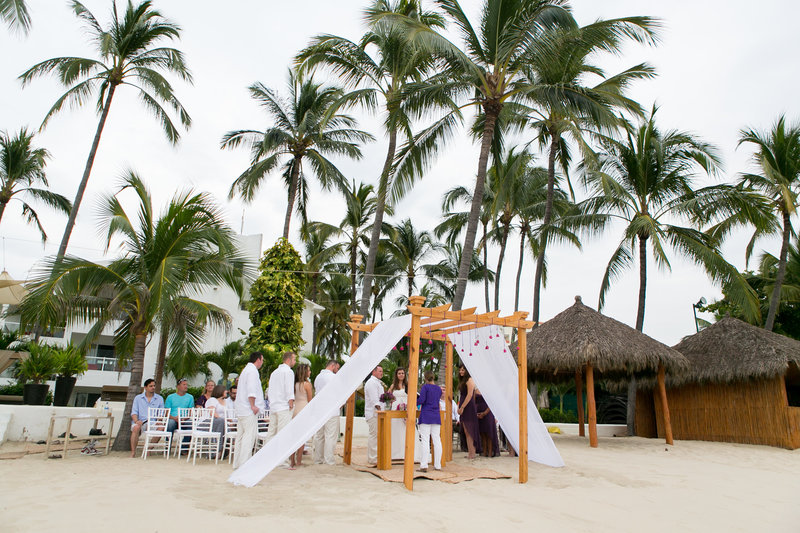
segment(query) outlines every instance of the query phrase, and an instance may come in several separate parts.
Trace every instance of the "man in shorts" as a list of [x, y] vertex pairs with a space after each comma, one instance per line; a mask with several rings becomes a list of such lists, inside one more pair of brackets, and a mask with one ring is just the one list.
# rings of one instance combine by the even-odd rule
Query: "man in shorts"
[[131, 457], [135, 457], [136, 448], [141, 432], [147, 429], [148, 416], [149, 408], [164, 408], [164, 400], [160, 395], [155, 393], [155, 383], [154, 379], [150, 378], [144, 382], [144, 391], [135, 397], [133, 403], [131, 413]]

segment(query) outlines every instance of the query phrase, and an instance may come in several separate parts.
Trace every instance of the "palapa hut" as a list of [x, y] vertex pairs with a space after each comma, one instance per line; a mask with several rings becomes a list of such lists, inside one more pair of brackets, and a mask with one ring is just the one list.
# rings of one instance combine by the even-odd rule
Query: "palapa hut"
[[[663, 386], [665, 373], [683, 370], [689, 366], [687, 360], [678, 352], [625, 324], [606, 316], [584, 305], [580, 296], [576, 296], [574, 305], [528, 332], [528, 351], [529, 373], [539, 380], [552, 382], [575, 379], [578, 398], [578, 415], [580, 427], [580, 436], [584, 435], [584, 418], [582, 392], [584, 378], [586, 382], [590, 445], [597, 447], [596, 408], [594, 396], [594, 379], [629, 380], [631, 376], [639, 377], [655, 377]], [[669, 421], [669, 411], [665, 390], [662, 385], [663, 403], [662, 419]], [[668, 443], [673, 443], [668, 430], [665, 436]]]
[[[685, 439], [772, 445], [792, 449], [800, 448], [800, 342], [765, 330], [734, 318], [725, 318], [696, 334], [685, 338], [674, 347], [690, 361], [690, 371], [680, 376], [671, 376], [667, 383], [672, 431], [675, 438]], [[637, 433], [642, 436], [662, 436], [665, 430], [657, 395], [652, 395], [645, 385], [637, 394]]]

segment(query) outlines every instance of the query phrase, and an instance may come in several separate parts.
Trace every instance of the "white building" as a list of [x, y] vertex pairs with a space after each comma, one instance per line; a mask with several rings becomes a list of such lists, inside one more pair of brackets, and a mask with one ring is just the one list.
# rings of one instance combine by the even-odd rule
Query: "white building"
[[[106, 328], [91, 347], [87, 355], [88, 371], [78, 379], [69, 405], [81, 406], [92, 405], [99, 395], [102, 387], [107, 385], [128, 386], [131, 372], [118, 371], [113, 338], [114, 326]], [[228, 332], [212, 329], [207, 332], [201, 350], [207, 352], [219, 350], [227, 344], [246, 336], [251, 326], [249, 315], [233, 290], [223, 286], [209, 286], [195, 294], [198, 300], [210, 303], [228, 311], [232, 319], [232, 326]], [[53, 345], [65, 345], [69, 342], [76, 344], [84, 339], [91, 324], [80, 324], [52, 333], [53, 336], [42, 336], [40, 341]], [[324, 308], [306, 299], [302, 316], [304, 345], [300, 347], [300, 352], [309, 351], [311, 347], [313, 317]], [[143, 369], [143, 380], [154, 376], [158, 349], [159, 333], [148, 338]], [[242, 250], [258, 265], [261, 257], [262, 234], [238, 236]], [[0, 328], [18, 330], [20, 317], [12, 315], [0, 320]], [[0, 386], [12, 381], [10, 369], [0, 377]], [[175, 380], [174, 376], [164, 376], [163, 387], [174, 387]], [[190, 379], [190, 386], [202, 385], [204, 376], [198, 375]], [[220, 369], [213, 365], [211, 378], [218, 380], [222, 378]], [[51, 390], [54, 390], [54, 382], [50, 382]], [[244, 293], [249, 295], [249, 286]]]

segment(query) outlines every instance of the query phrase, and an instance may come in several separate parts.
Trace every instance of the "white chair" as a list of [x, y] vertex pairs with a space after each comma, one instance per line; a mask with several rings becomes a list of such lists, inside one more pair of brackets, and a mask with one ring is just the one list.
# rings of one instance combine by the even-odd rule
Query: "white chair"
[[254, 445], [254, 453], [260, 449], [265, 444], [268, 432], [269, 426], [269, 411], [263, 411], [258, 415], [257, 422], [257, 434], [256, 439]]
[[191, 436], [192, 430], [192, 414], [194, 410], [193, 408], [178, 408], [178, 426], [173, 435], [173, 439], [175, 443], [174, 455], [177, 456], [184, 451], [184, 449], [188, 450], [189, 442], [184, 443], [184, 437], [188, 437]]
[[167, 430], [169, 419], [169, 409], [161, 408], [149, 408], [146, 429], [141, 433], [144, 439], [142, 456], [145, 461], [149, 451], [162, 451], [168, 460], [171, 447], [171, 440], [172, 434]]
[[214, 409], [195, 408], [192, 414], [192, 428], [187, 461], [192, 457], [192, 463], [196, 464], [197, 455], [207, 452], [210, 460], [212, 452], [214, 456], [216, 465], [218, 463], [221, 432], [213, 432], [212, 428], [214, 417]]
[[228, 463], [230, 464], [233, 458], [238, 429], [237, 422], [237, 416], [235, 410], [227, 409], [225, 416], [225, 431], [223, 447], [223, 453], [228, 452]]

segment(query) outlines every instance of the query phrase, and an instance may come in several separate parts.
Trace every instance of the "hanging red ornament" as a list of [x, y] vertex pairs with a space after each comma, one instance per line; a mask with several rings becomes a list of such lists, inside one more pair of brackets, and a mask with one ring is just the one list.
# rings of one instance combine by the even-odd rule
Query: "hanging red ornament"
[[430, 345], [434, 344], [433, 343], [433, 342], [430, 338], [428, 341], [429, 346]]

